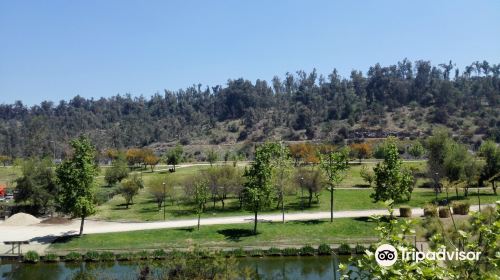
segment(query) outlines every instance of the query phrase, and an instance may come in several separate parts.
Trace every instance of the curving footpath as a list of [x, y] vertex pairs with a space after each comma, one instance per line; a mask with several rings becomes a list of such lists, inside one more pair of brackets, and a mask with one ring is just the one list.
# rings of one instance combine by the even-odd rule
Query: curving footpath
[[[4, 245], [3, 241], [22, 241], [29, 240], [31, 245], [23, 245], [22, 249], [25, 253], [28, 250], [35, 250], [41, 253], [57, 238], [61, 236], [77, 234], [79, 231], [80, 221], [76, 219], [70, 223], [61, 225], [39, 224], [24, 226], [15, 226], [0, 224], [0, 255], [8, 254], [11, 249], [11, 245]], [[173, 228], [192, 227], [197, 225], [197, 219], [188, 219], [184, 220], [177, 220], [153, 222], [115, 222], [86, 220], [83, 233], [87, 234], [121, 232], [154, 229]], [[235, 216], [215, 218], [203, 218], [200, 225], [235, 224], [253, 222], [253, 215], [245, 215], [243, 216]], [[380, 209], [366, 210], [338, 211], [334, 212], [334, 218], [368, 217], [374, 215], [389, 215], [388, 210]], [[287, 221], [302, 220], [330, 219], [330, 212], [317, 212], [301, 213], [288, 213], [284, 216]], [[281, 213], [263, 214], [258, 217], [259, 221], [268, 222], [282, 221]], [[412, 212], [413, 216], [423, 216], [423, 209], [419, 208], [412, 208]], [[473, 204], [470, 211], [478, 211], [478, 206]], [[489, 205], [482, 205], [485, 207]]]

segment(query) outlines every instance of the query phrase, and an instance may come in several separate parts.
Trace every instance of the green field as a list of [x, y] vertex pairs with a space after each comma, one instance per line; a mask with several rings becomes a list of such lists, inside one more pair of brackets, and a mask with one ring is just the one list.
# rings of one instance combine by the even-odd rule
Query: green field
[[[178, 182], [195, 175], [201, 170], [211, 168], [207, 165], [194, 166], [178, 168], [175, 173], [168, 172], [166, 166], [158, 167], [154, 173], [149, 170], [141, 171], [146, 186], [134, 199], [134, 203], [126, 209], [122, 195], [114, 196], [98, 207], [98, 211], [92, 218], [98, 219], [120, 221], [150, 221], [163, 220], [163, 209], [159, 209], [147, 187], [149, 180], [154, 177], [163, 177], [165, 181], [172, 180]], [[342, 185], [334, 193], [334, 211], [347, 210], [380, 209], [384, 208], [383, 203], [374, 203], [370, 197], [372, 191], [363, 181], [359, 174], [362, 165], [352, 164]], [[296, 188], [290, 188], [291, 190], [285, 198], [285, 209], [287, 213], [306, 211], [330, 211], [329, 192], [321, 191], [319, 198], [319, 204], [314, 198], [312, 207], [307, 207], [307, 197], [301, 198], [302, 192]], [[174, 188], [174, 199], [167, 199], [167, 205], [165, 211], [167, 220], [192, 218], [196, 216], [193, 208], [185, 194], [181, 185], [177, 184]], [[229, 196], [225, 203], [224, 210], [218, 200], [215, 205], [210, 200], [203, 218], [212, 217], [242, 215], [246, 215], [250, 213], [240, 209], [238, 199]], [[435, 200], [435, 195], [432, 189], [426, 188], [419, 188], [425, 180], [419, 179], [410, 201], [402, 203], [413, 207], [420, 207]], [[0, 181], [10, 182], [20, 174], [20, 169], [11, 167], [9, 168], [0, 168]], [[491, 188], [483, 188], [481, 192], [481, 203], [491, 203], [500, 200], [500, 196], [493, 195]], [[112, 193], [113, 189], [105, 186], [103, 175], [106, 167], [101, 167], [97, 180], [99, 187], [97, 191], [101, 194]], [[468, 198], [458, 196], [461, 201], [466, 199], [472, 204], [477, 204], [476, 189], [472, 189]], [[421, 171], [425, 170], [425, 161], [404, 163], [408, 166], [413, 166]], [[274, 205], [265, 212], [269, 213], [281, 211]], [[455, 190], [450, 190], [449, 196], [451, 200], [455, 199]], [[445, 199], [447, 195], [443, 192], [439, 196], [440, 200]], [[362, 163], [372, 167], [375, 163]], [[304, 197], [308, 193], [304, 191]]]
[[343, 242], [354, 243], [363, 243], [373, 241], [376, 236], [375, 228], [376, 224], [363, 218], [354, 219], [348, 218], [337, 219], [332, 223], [318, 220], [310, 221], [298, 221], [283, 223], [259, 223], [259, 235], [252, 235], [253, 223], [224, 225], [202, 226], [199, 231], [194, 228], [164, 229], [87, 235], [63, 239], [51, 245], [49, 250], [58, 251], [77, 250], [81, 251], [96, 250], [131, 250], [164, 248], [168, 249], [179, 248], [188, 248], [195, 245], [212, 248], [239, 247], [251, 246], [260, 247], [301, 246], [308, 244], [317, 246], [322, 243], [337, 244]]

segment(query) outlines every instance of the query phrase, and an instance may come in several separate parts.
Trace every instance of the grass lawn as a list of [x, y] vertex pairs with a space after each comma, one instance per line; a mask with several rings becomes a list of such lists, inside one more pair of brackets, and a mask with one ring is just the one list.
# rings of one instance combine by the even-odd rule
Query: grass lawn
[[10, 187], [15, 185], [11, 183], [21, 175], [21, 169], [17, 167], [13, 167], [9, 166], [5, 167], [1, 166], [0, 169], [0, 184], [9, 186]]
[[101, 234], [92, 234], [81, 237], [71, 237], [52, 244], [48, 250], [52, 251], [73, 250], [85, 251], [97, 249], [117, 250], [122, 249], [132, 250], [166, 248], [186, 248], [195, 244], [212, 248], [256, 246], [268, 247], [279, 246], [302, 246], [308, 244], [316, 246], [322, 243], [338, 244], [342, 242], [359, 243], [373, 240], [376, 235], [374, 228], [376, 224], [363, 218], [355, 219], [349, 218], [337, 219], [332, 223], [325, 221], [296, 221], [284, 223], [259, 223], [258, 227], [259, 235], [252, 235], [253, 223], [241, 224], [202, 226], [199, 231], [194, 228], [163, 229]]
[[[125, 200], [119, 195], [99, 207], [99, 211], [95, 216], [95, 218], [107, 220], [132, 221], [154, 221], [163, 219], [163, 209], [158, 210], [157, 206], [152, 199], [146, 190], [141, 190], [141, 193], [134, 200], [134, 204], [130, 205], [128, 210], [123, 204]], [[374, 203], [370, 197], [373, 189], [339, 189], [334, 192], [334, 211], [347, 210], [382, 209], [386, 207], [382, 202]], [[304, 201], [305, 208], [302, 208], [300, 196], [300, 192], [296, 195], [290, 195], [286, 197], [285, 204], [286, 212], [293, 212], [330, 211], [329, 192], [323, 191], [319, 198], [319, 203], [313, 203], [312, 207], [308, 208], [306, 197]], [[239, 202], [235, 199], [227, 199], [225, 209], [222, 210], [220, 202], [217, 202], [214, 209], [213, 203], [209, 202], [203, 217], [213, 217], [241, 215], [250, 215], [250, 213], [239, 209]], [[194, 218], [196, 217], [193, 206], [189, 204], [176, 201], [172, 204], [169, 199], [166, 209], [166, 220]], [[423, 189], [419, 188], [414, 190], [412, 195], [412, 199], [408, 202], [399, 203], [398, 205], [408, 205], [412, 207], [421, 207], [426, 204], [431, 202], [435, 199], [435, 195], [432, 189]], [[492, 203], [500, 199], [500, 196], [494, 196], [490, 188], [481, 189], [481, 204]], [[459, 200], [466, 200], [473, 204], [478, 204], [476, 190], [471, 190], [468, 199], [461, 196], [458, 197]], [[456, 199], [454, 192], [449, 194], [450, 201]], [[446, 198], [446, 194], [442, 193], [437, 197], [441, 200]], [[281, 211], [275, 208], [265, 211], [268, 213]]]

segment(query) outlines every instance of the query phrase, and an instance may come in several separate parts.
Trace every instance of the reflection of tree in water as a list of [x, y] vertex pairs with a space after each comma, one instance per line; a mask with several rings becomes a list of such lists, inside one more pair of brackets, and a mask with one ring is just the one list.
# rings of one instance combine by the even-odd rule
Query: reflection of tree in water
[[1, 274], [0, 278], [5, 279], [21, 280], [28, 279], [39, 279], [42, 274], [44, 279], [45, 280], [59, 279], [59, 276], [62, 270], [62, 268], [59, 264], [55, 263], [37, 264], [29, 264], [29, 265], [22, 263], [12, 263], [9, 270]]

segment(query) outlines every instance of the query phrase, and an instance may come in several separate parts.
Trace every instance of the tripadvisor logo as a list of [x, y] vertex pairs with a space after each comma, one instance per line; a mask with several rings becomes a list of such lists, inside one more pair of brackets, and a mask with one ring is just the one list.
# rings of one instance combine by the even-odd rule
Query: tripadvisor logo
[[[404, 261], [412, 261], [419, 262], [425, 260], [436, 260], [440, 261], [449, 260], [456, 260], [460, 261], [471, 260], [478, 260], [480, 256], [481, 252], [466, 252], [457, 250], [449, 252], [444, 249], [437, 252], [431, 251], [423, 252], [419, 252], [414, 249], [401, 248], [401, 259]], [[395, 247], [389, 244], [382, 244], [376, 249], [375, 256], [376, 261], [380, 266], [384, 266], [386, 267], [391, 266], [397, 261], [398, 257], [398, 252]]]
[[377, 263], [381, 266], [392, 266], [397, 260], [398, 254], [396, 248], [391, 245], [387, 244], [381, 244], [377, 249], [375, 253], [375, 258]]

